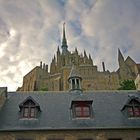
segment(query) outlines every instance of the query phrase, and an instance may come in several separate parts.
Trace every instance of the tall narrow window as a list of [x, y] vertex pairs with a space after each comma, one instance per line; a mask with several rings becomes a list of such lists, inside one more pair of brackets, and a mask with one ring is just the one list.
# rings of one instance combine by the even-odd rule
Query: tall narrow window
[[79, 89], [80, 88], [79, 83], [79, 79], [76, 79], [77, 87], [75, 88]]
[[75, 79], [72, 79], [72, 89], [75, 89]]

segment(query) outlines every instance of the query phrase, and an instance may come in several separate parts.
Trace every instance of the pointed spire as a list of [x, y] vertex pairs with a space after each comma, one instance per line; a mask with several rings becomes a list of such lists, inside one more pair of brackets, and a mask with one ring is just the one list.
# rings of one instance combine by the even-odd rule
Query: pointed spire
[[63, 24], [63, 34], [62, 45], [67, 45], [67, 42], [65, 32], [65, 21]]
[[118, 49], [118, 57], [119, 67], [121, 67], [124, 63], [124, 58], [119, 48]]
[[87, 57], [86, 51], [84, 49], [84, 57]]
[[124, 60], [124, 58], [119, 48], [118, 49], [118, 59], [120, 59]]
[[79, 54], [78, 53], [78, 51], [76, 47], [75, 49], [75, 53]]
[[56, 60], [56, 58], [54, 54], [54, 63]]
[[68, 49], [67, 42], [65, 32], [65, 22], [63, 25], [63, 33], [62, 44], [61, 48], [62, 46], [62, 54], [66, 54], [68, 52], [67, 47]]
[[60, 54], [60, 50], [58, 45], [57, 52], [59, 54]]
[[91, 61], [91, 55], [89, 53], [89, 58]]

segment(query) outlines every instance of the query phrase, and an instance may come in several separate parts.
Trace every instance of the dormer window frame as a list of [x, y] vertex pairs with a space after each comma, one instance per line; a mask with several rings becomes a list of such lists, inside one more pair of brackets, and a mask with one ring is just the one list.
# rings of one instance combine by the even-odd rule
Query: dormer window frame
[[30, 119], [36, 119], [38, 117], [38, 113], [41, 111], [40, 108], [39, 104], [30, 96], [24, 100], [19, 106], [20, 110], [20, 118], [23, 119], [23, 118]]
[[75, 119], [89, 119], [93, 118], [92, 102], [93, 101], [72, 101], [71, 109], [72, 111], [72, 118]]
[[140, 99], [139, 98], [134, 96], [133, 98], [133, 96], [131, 97], [130, 98], [127, 102], [122, 109], [122, 111], [126, 111], [125, 112], [128, 117], [128, 118], [132, 119], [130, 118], [140, 118]]
[[30, 104], [30, 101], [29, 104], [24, 106], [23, 107], [22, 116], [25, 118], [36, 118], [37, 112], [37, 108], [33, 105]]
[[134, 101], [133, 99], [131, 102], [132, 103], [127, 106], [128, 115], [130, 118], [135, 117], [136, 117], [140, 118], [140, 104], [139, 103], [135, 104]]

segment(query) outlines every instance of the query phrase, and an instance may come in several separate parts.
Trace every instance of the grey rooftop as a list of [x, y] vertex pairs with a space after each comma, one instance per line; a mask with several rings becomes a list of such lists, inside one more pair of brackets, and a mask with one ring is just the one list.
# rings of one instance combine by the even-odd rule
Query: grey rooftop
[[[4, 105], [0, 111], [0, 131], [12, 131], [19, 130], [17, 131], [26, 130], [61, 130], [63, 129], [68, 130], [91, 129], [118, 129], [120, 128], [125, 129], [129, 129], [140, 128], [140, 119], [136, 118], [131, 119], [123, 113], [122, 109], [132, 96], [140, 98], [140, 92], [136, 91], [126, 92], [114, 92], [116, 91], [108, 92], [98, 92], [94, 91], [92, 92], [82, 93], [60, 92], [56, 93], [46, 92], [30, 92], [24, 93], [10, 92], [9, 91], [7, 99]], [[41, 110], [40, 114], [37, 119], [20, 119], [19, 115], [20, 111], [19, 105], [29, 97], [33, 98], [40, 106], [40, 110]], [[82, 119], [77, 119], [72, 117], [71, 106], [72, 101], [92, 101], [93, 118], [87, 119], [88, 118]]]

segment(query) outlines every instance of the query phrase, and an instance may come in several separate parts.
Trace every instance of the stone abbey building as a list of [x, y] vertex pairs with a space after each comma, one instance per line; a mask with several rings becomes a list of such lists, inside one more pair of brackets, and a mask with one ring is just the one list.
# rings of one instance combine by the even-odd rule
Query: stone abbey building
[[52, 60], [51, 64], [50, 65], [50, 70], [48, 70], [48, 65], [44, 64], [40, 61], [40, 66], [37, 66], [34, 68], [27, 74], [23, 77], [23, 85], [16, 90], [21, 91], [38, 91], [42, 90], [55, 91], [65, 91], [69, 89], [69, 85], [67, 80], [69, 76], [72, 65], [74, 64], [79, 72], [83, 80], [82, 83], [83, 90], [114, 90], [119, 88], [119, 83], [124, 80], [131, 79], [135, 80], [135, 79], [140, 68], [140, 64], [136, 64], [129, 56], [125, 60], [120, 50], [118, 48], [118, 57], [119, 69], [114, 72], [111, 72], [105, 69], [104, 61], [102, 64], [103, 66], [103, 71], [98, 71], [97, 67], [93, 62], [93, 61], [90, 54], [89, 57], [84, 50], [84, 54], [79, 54], [78, 49], [77, 51], [76, 47], [74, 52], [70, 52], [68, 49], [67, 39], [66, 38], [65, 31], [65, 27], [63, 24], [63, 36], [62, 40], [61, 51], [58, 46], [58, 48], [56, 54]]

